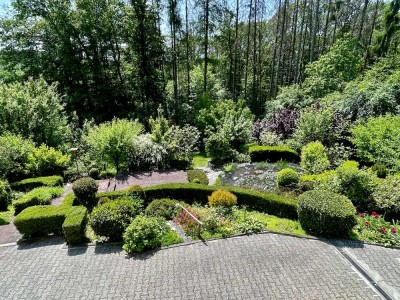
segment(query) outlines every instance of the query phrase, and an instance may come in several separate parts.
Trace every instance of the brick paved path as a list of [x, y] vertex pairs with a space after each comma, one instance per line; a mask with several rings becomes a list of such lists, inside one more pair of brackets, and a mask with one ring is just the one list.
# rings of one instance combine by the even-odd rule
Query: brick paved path
[[[68, 249], [63, 247], [62, 240], [55, 239], [28, 245], [9, 247], [0, 247], [0, 269], [3, 273], [0, 277], [0, 299], [7, 299], [364, 299], [381, 299], [331, 244], [316, 240], [310, 240], [272, 234], [265, 234], [212, 241], [168, 249], [128, 258], [118, 245], [105, 245], [93, 247]], [[381, 247], [375, 247], [371, 250], [380, 251]]]

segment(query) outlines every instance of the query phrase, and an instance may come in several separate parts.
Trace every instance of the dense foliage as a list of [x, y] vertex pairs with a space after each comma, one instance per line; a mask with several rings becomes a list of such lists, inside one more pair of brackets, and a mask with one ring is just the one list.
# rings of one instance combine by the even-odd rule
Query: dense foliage
[[316, 191], [304, 192], [299, 198], [299, 204], [298, 208], [299, 220], [303, 228], [304, 229], [312, 234], [330, 237], [347, 237], [356, 223], [355, 216], [356, 211], [352, 203], [347, 197], [327, 191]]
[[285, 168], [278, 172], [277, 177], [277, 183], [278, 187], [281, 187], [296, 186], [299, 181], [299, 177], [298, 173], [294, 170], [290, 168]]
[[72, 188], [73, 191], [76, 197], [78, 203], [88, 208], [93, 208], [96, 204], [96, 195], [98, 188], [99, 184], [93, 179], [89, 177], [85, 177], [77, 180], [73, 183]]

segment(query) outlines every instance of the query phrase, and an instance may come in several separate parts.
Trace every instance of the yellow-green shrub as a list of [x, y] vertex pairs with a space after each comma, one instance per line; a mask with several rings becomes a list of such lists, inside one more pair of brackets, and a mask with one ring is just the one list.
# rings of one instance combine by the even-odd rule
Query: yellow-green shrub
[[237, 197], [233, 194], [227, 191], [223, 190], [217, 190], [212, 193], [208, 198], [208, 202], [210, 206], [218, 207], [219, 206], [229, 207], [233, 206], [237, 204]]

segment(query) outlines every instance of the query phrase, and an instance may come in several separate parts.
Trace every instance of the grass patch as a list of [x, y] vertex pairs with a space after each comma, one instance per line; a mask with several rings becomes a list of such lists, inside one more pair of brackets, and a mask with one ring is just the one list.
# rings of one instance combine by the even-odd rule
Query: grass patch
[[192, 165], [194, 169], [208, 166], [208, 162], [212, 159], [209, 157], [208, 158], [205, 152], [195, 152], [192, 161]]
[[5, 225], [9, 224], [11, 219], [14, 214], [14, 210], [12, 205], [9, 205], [7, 211], [1, 211], [0, 214], [0, 225]]

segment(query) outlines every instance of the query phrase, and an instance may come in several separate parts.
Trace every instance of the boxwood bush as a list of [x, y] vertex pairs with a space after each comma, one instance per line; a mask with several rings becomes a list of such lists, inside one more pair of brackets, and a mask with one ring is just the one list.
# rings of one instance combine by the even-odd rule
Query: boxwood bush
[[15, 215], [19, 214], [23, 210], [28, 207], [32, 206], [41, 205], [50, 205], [53, 198], [58, 197], [63, 193], [63, 187], [40, 187], [36, 188], [14, 201], [13, 202], [14, 209], [15, 211]]
[[257, 162], [264, 161], [275, 162], [281, 160], [292, 162], [299, 162], [299, 154], [294, 150], [290, 148], [283, 146], [250, 146], [249, 149], [249, 153], [252, 162]]
[[299, 177], [298, 173], [294, 170], [290, 168], [285, 168], [278, 172], [277, 177], [277, 183], [278, 187], [291, 187], [296, 186], [299, 181]]
[[63, 186], [64, 181], [62, 177], [60, 176], [45, 176], [47, 177], [43, 177], [29, 178], [19, 181], [12, 183], [11, 184], [11, 188], [14, 190], [24, 192], [29, 191], [35, 188], [44, 186], [51, 187]]
[[197, 183], [207, 185], [209, 184], [209, 180], [206, 174], [203, 170], [199, 170], [198, 169], [194, 170], [188, 170], [187, 173], [187, 178], [190, 183]]
[[74, 182], [72, 188], [75, 195], [79, 204], [84, 206], [88, 208], [92, 208], [93, 207], [97, 204], [96, 197], [96, 193], [98, 189], [98, 183], [92, 178], [88, 177], [84, 177], [79, 179]]
[[172, 219], [182, 210], [178, 207], [176, 207], [177, 202], [183, 206], [188, 206], [185, 203], [180, 201], [167, 198], [163, 198], [165, 199], [156, 199], [151, 202], [147, 207], [145, 211], [147, 216], [158, 217], [162, 217], [166, 219]]
[[82, 206], [71, 206], [74, 202], [75, 198], [73, 194], [67, 195], [61, 206], [35, 206], [27, 208], [15, 217], [14, 223], [18, 231], [26, 237], [41, 236], [51, 234], [59, 234], [64, 233], [66, 241], [70, 244], [76, 244], [84, 241], [85, 237], [85, 229], [87, 221], [87, 209]]
[[[272, 193], [267, 193], [249, 190], [241, 188], [225, 187], [222, 188], [236, 195], [238, 205], [245, 205], [250, 209], [268, 213], [269, 214], [291, 219], [297, 219], [297, 201], [294, 199], [288, 198]], [[145, 203], [149, 203], [154, 199], [169, 198], [184, 201], [185, 203], [192, 204], [196, 202], [202, 204], [208, 204], [208, 197], [216, 190], [221, 189], [221, 187], [201, 185], [202, 184], [182, 183], [171, 183], [148, 187], [144, 188], [145, 194]], [[97, 194], [97, 198], [106, 197], [114, 199], [125, 195], [127, 191], [118, 191], [114, 192], [105, 192]]]
[[98, 207], [94, 208], [90, 216], [90, 225], [95, 233], [95, 234], [99, 236], [108, 238], [109, 241], [119, 241], [122, 239], [122, 235], [128, 225], [130, 224], [134, 217], [140, 213], [140, 209], [138, 209], [138, 203], [135, 203], [135, 200], [129, 199], [118, 199], [113, 201], [107, 202]]
[[356, 210], [351, 201], [345, 196], [327, 191], [316, 190], [306, 192], [299, 196], [298, 212], [300, 224], [306, 231], [317, 236], [334, 237], [348, 237], [352, 229], [356, 224], [356, 220], [355, 216]]

